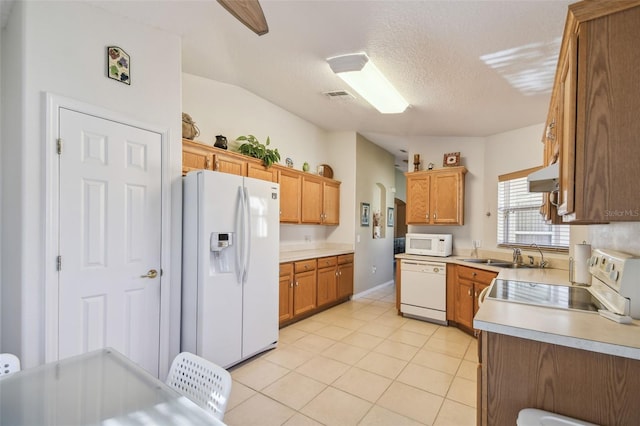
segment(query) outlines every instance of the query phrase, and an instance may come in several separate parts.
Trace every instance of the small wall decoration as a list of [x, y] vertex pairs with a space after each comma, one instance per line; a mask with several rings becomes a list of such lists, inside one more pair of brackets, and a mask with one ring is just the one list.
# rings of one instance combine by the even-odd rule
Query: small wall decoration
[[394, 208], [390, 207], [388, 208], [387, 209], [387, 226], [389, 227], [393, 227], [394, 225]]
[[119, 81], [128, 85], [131, 85], [130, 74], [130, 56], [122, 49], [116, 46], [109, 46], [107, 49], [107, 73], [109, 78]]
[[368, 203], [362, 203], [361, 202], [360, 207], [361, 226], [366, 226], [367, 228], [370, 224], [370, 204]]
[[448, 153], [444, 154], [443, 166], [447, 167], [458, 166], [460, 165], [460, 152], [455, 152], [451, 153]]

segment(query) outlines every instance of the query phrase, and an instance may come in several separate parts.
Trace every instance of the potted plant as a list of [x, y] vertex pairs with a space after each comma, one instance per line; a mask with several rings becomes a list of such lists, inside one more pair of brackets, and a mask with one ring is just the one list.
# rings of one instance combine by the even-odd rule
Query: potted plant
[[249, 156], [262, 160], [265, 166], [269, 167], [280, 160], [280, 155], [277, 149], [274, 150], [267, 148], [270, 144], [270, 139], [268, 136], [265, 144], [260, 143], [254, 135], [250, 135], [246, 136], [239, 136], [235, 141], [246, 141], [239, 146], [238, 151], [243, 154]]

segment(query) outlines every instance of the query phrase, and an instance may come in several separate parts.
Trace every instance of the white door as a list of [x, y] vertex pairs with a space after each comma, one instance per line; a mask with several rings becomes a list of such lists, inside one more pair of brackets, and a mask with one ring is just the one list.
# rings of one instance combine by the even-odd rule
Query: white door
[[107, 346], [115, 348], [157, 376], [159, 351], [161, 228], [161, 134], [105, 119], [61, 108], [59, 127], [62, 148], [59, 157], [59, 253], [60, 257], [59, 286], [59, 359]]

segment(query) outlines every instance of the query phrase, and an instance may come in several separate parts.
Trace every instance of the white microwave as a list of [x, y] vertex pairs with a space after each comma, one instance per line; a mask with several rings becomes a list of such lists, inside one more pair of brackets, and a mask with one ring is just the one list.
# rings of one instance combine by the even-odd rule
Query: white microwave
[[410, 233], [406, 234], [405, 247], [405, 252], [409, 254], [444, 257], [452, 255], [452, 234], [431, 234]]

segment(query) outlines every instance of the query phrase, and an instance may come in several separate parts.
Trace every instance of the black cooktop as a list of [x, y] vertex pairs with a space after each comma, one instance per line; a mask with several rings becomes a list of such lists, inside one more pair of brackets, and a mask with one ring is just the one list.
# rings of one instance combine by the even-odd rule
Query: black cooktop
[[586, 288], [580, 287], [544, 284], [510, 280], [496, 279], [487, 297], [493, 299], [555, 308], [579, 310], [596, 312], [600, 309], [606, 309]]

